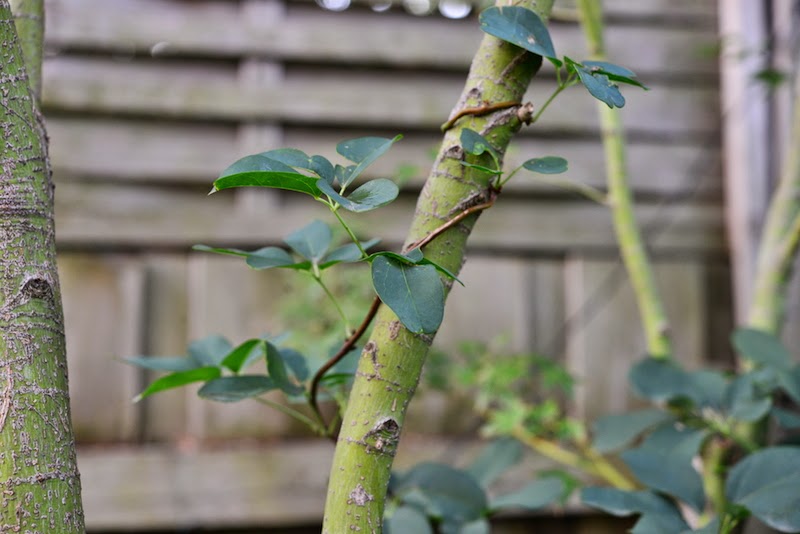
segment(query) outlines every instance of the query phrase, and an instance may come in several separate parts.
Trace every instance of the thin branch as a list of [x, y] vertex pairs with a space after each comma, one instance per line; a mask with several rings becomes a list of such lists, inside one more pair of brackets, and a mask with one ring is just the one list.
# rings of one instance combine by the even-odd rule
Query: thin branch
[[481, 116], [496, 111], [522, 105], [521, 101], [508, 101], [492, 104], [488, 104], [481, 106], [461, 109], [450, 119], [441, 126], [441, 131], [445, 132], [451, 128], [461, 118], [468, 115], [477, 116]]
[[470, 215], [489, 208], [493, 206], [496, 200], [496, 193], [490, 197], [488, 201], [471, 207], [464, 210], [430, 233], [423, 238], [410, 244], [409, 246], [405, 248], [405, 253], [417, 248], [421, 248], [429, 243], [439, 235], [450, 228], [454, 226]]

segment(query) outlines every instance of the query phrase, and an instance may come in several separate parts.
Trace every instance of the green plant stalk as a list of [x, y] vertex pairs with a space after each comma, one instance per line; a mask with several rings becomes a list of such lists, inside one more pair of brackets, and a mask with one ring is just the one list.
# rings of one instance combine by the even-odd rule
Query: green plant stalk
[[[383, 512], [391, 469], [408, 405], [416, 389], [424, 362], [434, 334], [418, 335], [407, 331], [388, 307], [382, 306], [377, 315], [374, 330], [363, 351], [343, 420], [332, 466], [322, 530], [328, 534], [351, 532], [378, 533], [382, 531]], [[485, 173], [462, 166], [463, 150], [460, 146], [460, 133], [466, 126], [486, 136], [502, 156], [513, 136], [530, 116], [526, 106], [508, 108], [483, 116], [465, 116], [447, 131], [430, 175], [420, 196], [406, 244], [419, 241], [457, 214], [477, 203], [485, 202], [490, 189], [490, 180]], [[541, 58], [486, 34], [475, 56], [464, 90], [455, 110], [483, 105], [487, 102], [521, 101], [532, 77], [541, 65]], [[467, 238], [478, 217], [477, 211], [424, 246], [426, 256], [457, 275], [463, 263]], [[534, 9], [546, 20], [554, 0], [522, 0], [521, 5]], [[524, 110], [529, 114], [520, 118]]]
[[702, 471], [702, 477], [704, 490], [711, 503], [713, 510], [717, 512], [721, 517], [728, 506], [728, 502], [725, 495], [725, 484], [724, 467], [726, 462], [726, 458], [730, 450], [730, 446], [718, 438], [711, 438], [706, 444], [702, 454], [704, 463], [704, 467]]
[[779, 335], [784, 319], [785, 297], [792, 272], [793, 261], [797, 252], [798, 238], [800, 231], [800, 90], [796, 90], [793, 101], [794, 106], [789, 144], [786, 148], [786, 154], [778, 186], [772, 197], [766, 216], [758, 253], [753, 291], [747, 319], [747, 326]]
[[0, 511], [0, 532], [38, 532], [85, 533], [74, 437], [70, 417], [64, 325], [57, 269], [53, 215], [53, 187], [47, 153], [45, 132], [34, 102], [8, 1], [0, 0], [0, 72], [0, 91], [4, 98], [0, 110], [0, 122], [4, 135], [0, 156], [4, 164], [0, 173], [0, 356], [0, 486], [3, 490]]
[[337, 312], [344, 324], [345, 334], [345, 338], [349, 337], [353, 331], [348, 318], [335, 295], [330, 290], [317, 273], [311, 273], [313, 279], [318, 283], [334, 306]]
[[[608, 185], [608, 199], [612, 212], [614, 226], [622, 257], [634, 290], [645, 334], [648, 354], [652, 357], [663, 359], [672, 357], [672, 345], [669, 335], [669, 324], [655, 281], [652, 266], [634, 214], [633, 195], [628, 181], [624, 130], [619, 112], [597, 101], [599, 111]], [[595, 60], [605, 61], [603, 34], [602, 8], [599, 0], [578, 0], [578, 7], [591, 58]]]
[[29, 84], [35, 96], [37, 104], [41, 102], [42, 82], [42, 69], [44, 22], [45, 14], [42, 0], [10, 0], [11, 7], [20, 44], [28, 75]]

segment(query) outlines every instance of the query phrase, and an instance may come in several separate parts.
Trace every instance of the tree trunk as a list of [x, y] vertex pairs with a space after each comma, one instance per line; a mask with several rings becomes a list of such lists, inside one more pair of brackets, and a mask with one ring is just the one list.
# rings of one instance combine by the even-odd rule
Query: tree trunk
[[0, 183], [0, 484], [3, 494], [0, 509], [0, 532], [68, 533], [85, 531], [80, 494], [80, 484], [70, 417], [63, 318], [55, 257], [55, 239], [53, 219], [53, 187], [47, 155], [44, 127], [31, 90], [8, 1], [0, 0], [0, 35], [3, 45], [0, 54], [0, 104], [4, 137]]
[[[328, 490], [323, 529], [326, 534], [352, 532], [381, 533], [385, 497], [394, 456], [403, 426], [406, 409], [415, 391], [433, 335], [416, 335], [405, 329], [391, 310], [383, 305], [377, 315], [374, 331], [363, 351], [337, 443]], [[490, 175], [461, 165], [464, 154], [460, 141], [461, 130], [467, 127], [483, 135], [492, 143], [502, 157], [512, 137], [530, 115], [531, 108], [519, 104], [485, 115], [466, 115], [447, 131], [430, 175], [419, 198], [406, 246], [423, 238], [466, 209], [487, 202], [494, 193], [488, 188]], [[521, 102], [532, 77], [541, 66], [542, 58], [493, 37], [486, 35], [475, 55], [463, 93], [453, 112], [455, 118], [462, 109], [511, 102]], [[423, 248], [425, 256], [455, 273], [459, 272], [463, 263], [467, 239], [477, 219], [477, 211], [440, 235]], [[542, 1], [524, 0], [519, 4], [533, 9], [546, 21], [552, 8], [553, 0]]]

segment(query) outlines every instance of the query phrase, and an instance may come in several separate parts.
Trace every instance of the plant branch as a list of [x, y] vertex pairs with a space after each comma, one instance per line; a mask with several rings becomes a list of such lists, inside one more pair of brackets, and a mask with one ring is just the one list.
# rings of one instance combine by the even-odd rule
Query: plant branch
[[456, 122], [461, 118], [468, 115], [477, 116], [481, 116], [495, 111], [523, 105], [521, 101], [507, 101], [493, 104], [487, 103], [481, 106], [460, 109], [457, 113], [440, 127], [441, 131], [445, 132], [453, 127]]
[[418, 248], [425, 246], [438, 236], [473, 214], [487, 209], [493, 206], [496, 200], [497, 192], [492, 192], [489, 200], [480, 204], [469, 207], [465, 209], [455, 216], [431, 232], [423, 238], [411, 243], [403, 249], [405, 253]]
[[[645, 334], [648, 354], [655, 358], [668, 358], [672, 356], [672, 345], [669, 335], [668, 321], [661, 298], [655, 283], [652, 266], [634, 214], [633, 196], [627, 175], [624, 128], [618, 111], [610, 108], [602, 102], [598, 102], [605, 155], [608, 186], [608, 196], [621, 255], [634, 289]], [[600, 0], [578, 0], [578, 7], [591, 58], [604, 61], [603, 26]]]

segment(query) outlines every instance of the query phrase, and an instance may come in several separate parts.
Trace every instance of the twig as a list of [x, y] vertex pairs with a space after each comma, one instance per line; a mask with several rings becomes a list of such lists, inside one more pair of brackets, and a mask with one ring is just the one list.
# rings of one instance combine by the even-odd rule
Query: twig
[[521, 101], [507, 101], [493, 104], [488, 104], [481, 106], [461, 109], [450, 119], [441, 126], [441, 131], [445, 132], [451, 128], [461, 118], [468, 115], [479, 116], [485, 115], [494, 111], [522, 105]]
[[[325, 420], [319, 408], [317, 396], [320, 381], [329, 370], [346, 356], [361, 337], [366, 331], [376, 314], [381, 302], [376, 295], [364, 319], [358, 328], [344, 343], [337, 353], [326, 362], [317, 372], [312, 379], [309, 396], [309, 403], [311, 407], [321, 424], [323, 429], [327, 427]], [[328, 433], [328, 436], [335, 441], [335, 437], [332, 433]]]
[[425, 237], [410, 244], [404, 251], [407, 252], [426, 245], [443, 232], [452, 227], [470, 215], [477, 212], [490, 208], [495, 202], [497, 196], [495, 191], [487, 202], [472, 206], [464, 210], [442, 225], [431, 232]]

